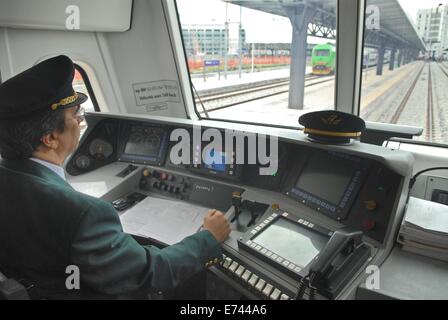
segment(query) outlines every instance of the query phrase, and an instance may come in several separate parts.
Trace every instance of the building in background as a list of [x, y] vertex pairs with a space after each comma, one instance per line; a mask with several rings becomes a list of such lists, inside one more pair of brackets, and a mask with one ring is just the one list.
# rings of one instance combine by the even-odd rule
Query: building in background
[[448, 48], [448, 6], [439, 5], [438, 7], [429, 9], [423, 9], [418, 11], [416, 19], [417, 23], [417, 29], [419, 36], [423, 39], [426, 44], [428, 53], [431, 58], [442, 58]]
[[223, 57], [227, 49], [227, 54], [237, 54], [237, 49], [241, 40], [244, 45], [246, 40], [245, 30], [241, 28], [241, 38], [238, 37], [238, 31], [234, 36], [232, 30], [233, 25], [226, 27], [223, 25], [182, 25], [182, 33], [186, 52], [189, 57], [194, 56]]

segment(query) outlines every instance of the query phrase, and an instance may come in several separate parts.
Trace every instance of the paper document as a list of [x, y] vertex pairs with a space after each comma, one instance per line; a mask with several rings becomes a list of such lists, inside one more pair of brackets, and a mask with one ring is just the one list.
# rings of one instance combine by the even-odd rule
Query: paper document
[[448, 262], [448, 206], [421, 199], [410, 197], [405, 217], [397, 240], [402, 246], [403, 250], [440, 260]]
[[195, 233], [200, 229], [203, 223], [203, 219], [210, 209], [207, 208], [178, 201], [148, 197], [120, 216], [124, 231], [127, 233], [153, 239], [169, 245], [179, 242], [186, 237]]
[[405, 218], [405, 221], [426, 230], [430, 231], [443, 233], [448, 234], [448, 206], [412, 197], [410, 197], [408, 207]]

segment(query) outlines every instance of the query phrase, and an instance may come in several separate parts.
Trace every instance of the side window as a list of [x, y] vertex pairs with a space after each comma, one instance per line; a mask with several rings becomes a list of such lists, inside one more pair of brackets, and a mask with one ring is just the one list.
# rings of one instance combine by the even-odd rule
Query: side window
[[80, 66], [75, 64], [75, 74], [73, 82], [73, 87], [75, 91], [80, 92], [86, 94], [89, 98], [83, 105], [86, 112], [100, 111], [98, 104], [90, 84], [87, 74]]
[[[448, 39], [439, 30], [447, 23], [440, 20], [439, 13], [443, 10], [448, 12], [448, 7], [441, 4], [431, 9], [431, 4], [424, 1], [417, 5], [413, 2], [401, 0], [393, 7], [389, 3], [367, 0], [367, 9], [378, 6], [377, 11], [381, 13], [377, 19], [379, 26], [375, 30], [366, 28], [364, 45], [364, 65], [362, 79], [362, 96], [360, 108], [360, 116], [368, 121], [422, 127], [424, 131], [422, 136], [416, 138], [423, 142], [443, 144], [448, 144], [448, 96], [446, 88], [448, 81]], [[366, 11], [367, 20], [371, 21], [375, 20], [375, 15], [370, 12]], [[426, 19], [418, 20], [419, 15]]]

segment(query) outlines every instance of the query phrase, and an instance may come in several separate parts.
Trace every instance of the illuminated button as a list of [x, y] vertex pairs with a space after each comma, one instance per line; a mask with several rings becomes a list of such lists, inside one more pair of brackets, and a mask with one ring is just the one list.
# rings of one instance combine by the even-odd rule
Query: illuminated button
[[365, 219], [362, 224], [363, 229], [366, 230], [372, 230], [374, 229], [376, 225], [375, 220], [371, 219]]
[[298, 221], [301, 225], [302, 223], [303, 225], [304, 221], [303, 219], [299, 219]]
[[162, 172], [161, 174], [160, 172], [160, 179], [162, 180], [166, 180], [168, 175], [167, 174]]
[[255, 229], [256, 231], [260, 231], [261, 229], [260, 225], [259, 227], [258, 225]]
[[223, 268], [228, 269], [232, 262], [232, 259], [228, 257], [226, 257], [223, 263]]
[[311, 223], [310, 222], [308, 226], [311, 228], [315, 227], [313, 226], [315, 225]]
[[247, 269], [241, 277], [241, 279], [245, 282], [247, 282], [252, 273], [248, 270]]
[[250, 247], [254, 248], [258, 245], [256, 243], [252, 242], [250, 245]]
[[295, 267], [294, 270], [295, 272], [299, 273], [302, 269], [299, 267]]
[[303, 224], [303, 225], [308, 226], [309, 224], [309, 222], [308, 221], [304, 221]]
[[267, 219], [263, 221], [265, 222], [263, 223], [268, 224], [269, 222], [269, 220]]
[[234, 273], [239, 265], [237, 262], [233, 261], [233, 263], [229, 266], [228, 270], [233, 273]]
[[276, 287], [272, 293], [271, 292], [270, 299], [274, 300], [278, 300], [280, 297], [281, 291], [278, 289]]
[[268, 249], [263, 248], [261, 251], [262, 254], [266, 254], [267, 250]]
[[286, 212], [285, 212], [281, 215], [284, 217], [288, 217], [289, 214]]
[[282, 264], [286, 267], [288, 267], [290, 262], [286, 260], [284, 260]]
[[271, 258], [275, 260], [276, 260], [278, 256], [276, 254], [272, 254]]
[[271, 257], [273, 253], [271, 251], [267, 251], [266, 254], [266, 256]]
[[277, 210], [279, 209], [279, 204], [275, 204], [277, 203], [271, 205], [271, 207], [272, 209]]
[[258, 245], [254, 248], [258, 251], [259, 251], [263, 248], [259, 245]]
[[282, 263], [284, 259], [281, 257], [277, 257], [276, 261], [280, 263]]
[[251, 230], [251, 234], [256, 234], [257, 232], [257, 230]]
[[240, 265], [236, 271], [235, 270], [235, 274], [237, 277], [241, 277], [245, 269], [244, 267]]
[[270, 216], [274, 218], [278, 216], [278, 214], [274, 213]]
[[274, 218], [271, 216], [267, 218], [267, 220], [272, 221]]
[[148, 177], [152, 174], [151, 173], [149, 170], [145, 169], [143, 172], [143, 176]]
[[248, 283], [250, 285], [253, 287], [254, 287], [259, 278], [257, 275], [253, 274], [252, 275], [249, 280]]
[[274, 287], [270, 284], [266, 284], [266, 285], [262, 292], [266, 297], [269, 297], [270, 294], [273, 288]]
[[251, 245], [252, 243], [252, 241], [251, 240], [247, 240], [246, 243], [247, 245]]
[[264, 222], [260, 224], [260, 227], [264, 227], [266, 224]]
[[256, 285], [255, 288], [257, 290], [261, 292], [263, 289], [266, 283], [266, 281], [262, 279], [259, 279], [259, 280]]
[[280, 300], [290, 300], [290, 297], [288, 295], [284, 294], [283, 293], [280, 297]]
[[296, 266], [292, 263], [291, 262], [288, 266], [289, 269], [293, 270], [295, 267]]
[[374, 211], [378, 206], [376, 201], [373, 200], [369, 200], [364, 202], [365, 206], [368, 211]]

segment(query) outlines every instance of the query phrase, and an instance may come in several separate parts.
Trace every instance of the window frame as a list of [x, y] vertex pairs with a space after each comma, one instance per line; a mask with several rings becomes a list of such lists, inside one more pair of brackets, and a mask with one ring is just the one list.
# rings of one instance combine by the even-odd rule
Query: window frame
[[83, 80], [85, 85], [91, 101], [94, 108], [95, 112], [101, 112], [101, 110], [98, 104], [98, 102], [94, 92], [89, 78], [86, 72], [79, 64], [75, 63], [74, 64], [75, 69], [79, 72]]

